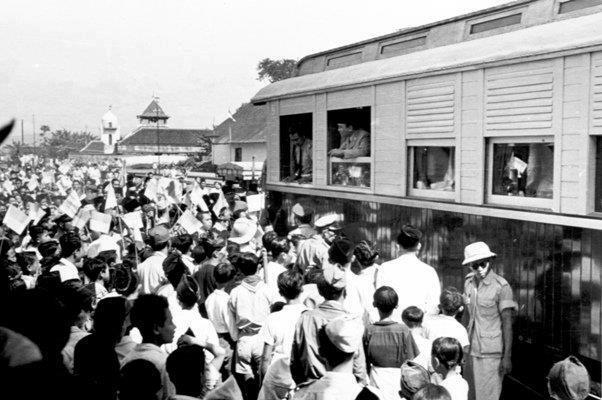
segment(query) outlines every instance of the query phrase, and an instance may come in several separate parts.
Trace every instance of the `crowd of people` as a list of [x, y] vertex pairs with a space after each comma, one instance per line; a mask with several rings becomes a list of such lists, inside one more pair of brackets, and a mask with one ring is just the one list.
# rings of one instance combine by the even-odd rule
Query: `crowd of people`
[[[442, 287], [436, 270], [419, 260], [422, 232], [411, 225], [402, 225], [396, 238], [397, 258], [380, 263], [378, 249], [368, 240], [353, 242], [345, 237], [342, 221], [334, 214], [316, 215], [310, 204], [295, 204], [291, 209], [291, 227], [275, 229], [253, 196], [261, 196], [255, 188], [245, 194], [225, 193], [220, 185], [208, 187], [203, 179], [188, 179], [183, 171], [172, 170], [134, 177], [117, 164], [32, 159], [0, 173], [0, 214], [4, 222], [0, 236], [0, 262], [2, 274], [0, 341], [4, 387], [17, 398], [166, 399], [237, 399], [252, 400], [313, 399], [452, 400], [500, 398], [503, 376], [511, 371], [512, 317], [517, 308], [510, 285], [492, 268], [496, 256], [483, 241], [466, 246], [464, 265], [471, 267], [463, 288]], [[555, 399], [584, 399], [589, 393], [589, 375], [577, 358], [570, 357], [554, 365], [548, 376], [549, 395]]]

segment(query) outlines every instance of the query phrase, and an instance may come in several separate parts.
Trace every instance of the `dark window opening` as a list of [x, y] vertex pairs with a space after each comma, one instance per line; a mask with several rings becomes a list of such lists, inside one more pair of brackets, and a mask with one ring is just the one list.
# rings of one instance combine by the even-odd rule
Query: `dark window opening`
[[370, 187], [371, 183], [371, 107], [359, 107], [357, 108], [327, 111], [328, 137], [329, 183], [332, 185], [366, 187]]
[[596, 137], [596, 152], [595, 175], [595, 201], [594, 210], [597, 212], [602, 212], [602, 137]]
[[570, 0], [572, 1], [567, 1], [560, 4], [558, 13], [561, 14], [567, 13], [579, 10], [596, 6], [602, 5], [602, 0]]
[[327, 64], [325, 65], [329, 68], [338, 68], [360, 63], [362, 60], [362, 54], [363, 53], [359, 52], [332, 57], [327, 59]]
[[521, 23], [522, 13], [514, 14], [498, 18], [482, 22], [472, 24], [470, 28], [470, 34], [474, 34], [483, 32], [504, 27], [519, 24]]
[[453, 191], [455, 187], [455, 147], [426, 146], [419, 147], [410, 147], [413, 158], [413, 178], [412, 187], [416, 189], [421, 189], [447, 191]]
[[242, 148], [238, 147], [240, 148], [235, 148], [234, 161], [237, 162], [241, 162], [242, 160]]
[[383, 44], [381, 48], [381, 54], [386, 55], [390, 55], [402, 53], [403, 51], [418, 47], [425, 45], [426, 41], [426, 36], [422, 36], [412, 39], [391, 43]]
[[312, 113], [289, 115], [280, 117], [280, 172], [281, 180], [285, 182], [308, 183], [312, 183], [313, 167], [313, 136]]

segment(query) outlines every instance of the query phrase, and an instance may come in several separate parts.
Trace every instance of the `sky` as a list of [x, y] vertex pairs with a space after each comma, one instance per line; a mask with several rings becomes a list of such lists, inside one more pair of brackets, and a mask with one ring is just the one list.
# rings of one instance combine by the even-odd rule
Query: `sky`
[[202, 0], [52, 0], [2, 0], [0, 15], [0, 48], [4, 53], [0, 60], [0, 125], [16, 117], [17, 123], [11, 139], [21, 140], [20, 120], [24, 121], [25, 142], [31, 142], [34, 122], [37, 132], [43, 123], [52, 129], [87, 130], [98, 135], [100, 131], [100, 119], [110, 105], [119, 122], [123, 136], [137, 126], [136, 115], [142, 112], [155, 95], [170, 118], [169, 126], [179, 128], [208, 128], [221, 122], [269, 82], [257, 80], [257, 63], [264, 58], [280, 59], [285, 58], [299, 59], [306, 55], [377, 36], [505, 3], [505, 0], [360, 0], [232, 0], [224, 1]]

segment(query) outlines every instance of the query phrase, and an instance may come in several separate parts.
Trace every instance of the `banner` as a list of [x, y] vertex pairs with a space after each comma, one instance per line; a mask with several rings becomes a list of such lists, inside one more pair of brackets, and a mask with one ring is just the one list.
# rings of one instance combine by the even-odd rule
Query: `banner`
[[30, 221], [30, 217], [25, 213], [11, 204], [8, 209], [3, 220], [3, 224], [5, 225], [16, 233], [20, 235], [25, 229]]

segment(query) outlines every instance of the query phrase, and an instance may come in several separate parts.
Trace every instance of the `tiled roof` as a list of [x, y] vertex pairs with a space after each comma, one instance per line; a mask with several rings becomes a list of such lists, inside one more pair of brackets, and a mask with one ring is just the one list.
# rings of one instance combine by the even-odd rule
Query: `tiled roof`
[[[214, 128], [214, 134], [219, 137], [214, 143], [254, 143], [266, 141], [266, 131], [268, 110], [266, 106], [255, 106], [250, 103], [245, 103], [239, 107], [233, 115], [235, 122], [230, 117]], [[231, 141], [230, 138], [230, 130], [231, 132]]]
[[200, 139], [211, 135], [213, 131], [206, 129], [175, 129], [167, 128], [141, 127], [130, 135], [119, 142], [119, 146], [150, 145], [156, 145], [163, 146], [167, 145], [176, 146], [201, 146]]
[[83, 149], [79, 151], [79, 154], [104, 154], [104, 151], [105, 145], [102, 141], [98, 140], [94, 140], [94, 141], [89, 142]]
[[166, 119], [170, 117], [163, 111], [163, 110], [156, 100], [157, 99], [153, 99], [149, 105], [146, 108], [143, 113], [137, 116], [137, 118], [164, 118]]

